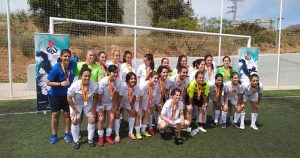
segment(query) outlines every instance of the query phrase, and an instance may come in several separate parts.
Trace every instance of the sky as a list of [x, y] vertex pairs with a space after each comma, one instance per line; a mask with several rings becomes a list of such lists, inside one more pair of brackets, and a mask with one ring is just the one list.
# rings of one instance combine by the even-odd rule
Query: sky
[[[244, 2], [238, 2], [237, 16], [237, 20], [258, 19], [267, 19], [271, 18], [275, 19], [279, 18], [280, 10], [279, 12], [280, 6], [280, 0], [239, 0]], [[210, 17], [220, 17], [221, 0], [191, 0], [192, 4], [192, 8], [194, 9], [195, 14], [199, 16], [199, 17], [203, 16]], [[284, 28], [290, 25], [300, 24], [300, 0], [283, 0], [283, 12], [282, 17], [284, 18], [282, 21], [282, 27]], [[28, 10], [27, 0], [10, 0], [10, 8], [12, 12], [20, 10]], [[232, 14], [227, 14], [228, 9], [233, 3], [229, 0], [224, 0], [223, 17], [228, 19], [232, 19]], [[0, 0], [0, 13], [6, 13], [6, 0]]]

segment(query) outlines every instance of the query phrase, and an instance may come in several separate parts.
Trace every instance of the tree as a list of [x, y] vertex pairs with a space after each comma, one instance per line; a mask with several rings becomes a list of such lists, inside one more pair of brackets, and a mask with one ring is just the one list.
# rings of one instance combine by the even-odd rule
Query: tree
[[[59, 17], [76, 19], [96, 21], [105, 21], [105, 14], [106, 0], [79, 0], [81, 1], [73, 0], [28, 0], [29, 8], [30, 6], [31, 16], [33, 19], [35, 24], [43, 30], [41, 31], [47, 31], [49, 23], [49, 17]], [[121, 23], [122, 21], [123, 10], [118, 6], [118, 0], [108, 0], [108, 22]]]
[[[190, 29], [190, 27], [185, 28], [181, 25], [174, 24], [179, 22], [176, 21], [186, 22], [184, 23], [190, 26], [192, 25], [196, 27], [195, 28], [191, 28], [191, 30], [194, 30], [200, 27], [197, 23], [196, 19], [194, 16], [194, 12], [190, 5], [185, 2], [183, 1], [185, 0], [148, 0], [148, 4], [149, 6], [152, 10], [152, 26], [156, 27], [160, 27], [163, 26], [168, 28], [181, 29]], [[193, 22], [190, 21], [195, 21]]]

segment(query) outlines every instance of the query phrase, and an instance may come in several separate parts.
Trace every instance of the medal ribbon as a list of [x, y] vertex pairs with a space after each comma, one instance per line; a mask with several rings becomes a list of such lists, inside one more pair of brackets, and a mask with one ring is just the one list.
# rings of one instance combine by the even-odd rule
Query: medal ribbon
[[61, 67], [66, 77], [66, 81], [69, 81], [70, 72], [70, 68], [66, 70], [63, 64], [61, 62]]
[[160, 77], [159, 81], [160, 85], [160, 88], [162, 96], [164, 96], [165, 91], [164, 90], [164, 85], [162, 79]]
[[229, 72], [224, 66], [224, 78], [226, 82], [228, 80]]
[[[128, 88], [128, 95], [130, 103], [131, 104], [133, 99], [132, 92], [132, 90], [129, 86]], [[130, 89], [131, 89], [131, 90], [130, 91]]]
[[126, 66], [129, 72], [132, 72], [132, 66], [126, 63]]
[[103, 76], [106, 76], [106, 70], [104, 66], [100, 64], [99, 64], [101, 69], [103, 73]]
[[202, 92], [202, 86], [201, 86], [196, 82], [197, 96], [200, 97]]
[[233, 84], [231, 84], [232, 90], [234, 97], [235, 101], [236, 99], [236, 95], [237, 97], [236, 90], [234, 88]]
[[155, 87], [151, 88], [150, 83], [149, 81], [148, 86], [148, 101], [151, 102], [152, 102], [152, 98], [153, 88]]
[[177, 105], [173, 103], [175, 102], [172, 98], [172, 106], [171, 104], [172, 110], [172, 119], [174, 119], [176, 113], [177, 107]]
[[108, 83], [110, 94], [113, 99], [114, 96], [114, 89], [112, 85], [110, 79], [110, 75], [108, 78]]
[[90, 85], [91, 84], [88, 84], [86, 92], [84, 89], [84, 86], [82, 82], [81, 83], [81, 89], [84, 102], [87, 102], [89, 93]]

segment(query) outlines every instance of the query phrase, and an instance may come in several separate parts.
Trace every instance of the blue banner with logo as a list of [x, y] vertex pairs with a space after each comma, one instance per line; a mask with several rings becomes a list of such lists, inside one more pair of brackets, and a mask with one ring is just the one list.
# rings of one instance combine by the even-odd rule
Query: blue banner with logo
[[254, 73], [257, 73], [258, 69], [258, 59], [259, 49], [257, 48], [239, 48], [238, 53], [238, 57], [239, 61], [238, 62], [238, 71], [242, 84], [246, 84], [250, 82], [250, 75]]
[[56, 63], [58, 58], [59, 58], [61, 50], [69, 48], [69, 37], [68, 35], [58, 34], [52, 34], [36, 33], [34, 36], [35, 50], [36, 72], [36, 79], [37, 101], [37, 110], [39, 111], [50, 110], [50, 108], [48, 100], [48, 91], [50, 88], [46, 83], [49, 72], [51, 69]]

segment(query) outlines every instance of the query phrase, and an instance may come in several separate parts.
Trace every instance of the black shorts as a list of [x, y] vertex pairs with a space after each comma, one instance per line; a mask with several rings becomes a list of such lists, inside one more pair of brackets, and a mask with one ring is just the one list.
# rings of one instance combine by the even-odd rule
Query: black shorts
[[60, 96], [48, 95], [49, 97], [49, 103], [51, 112], [57, 112], [63, 110], [65, 112], [70, 112], [68, 100], [67, 102], [67, 96]]
[[193, 98], [193, 105], [195, 106], [202, 107], [202, 106], [204, 102], [204, 100], [203, 102], [204, 98], [202, 94], [200, 97], [200, 100], [197, 99], [199, 98]]

